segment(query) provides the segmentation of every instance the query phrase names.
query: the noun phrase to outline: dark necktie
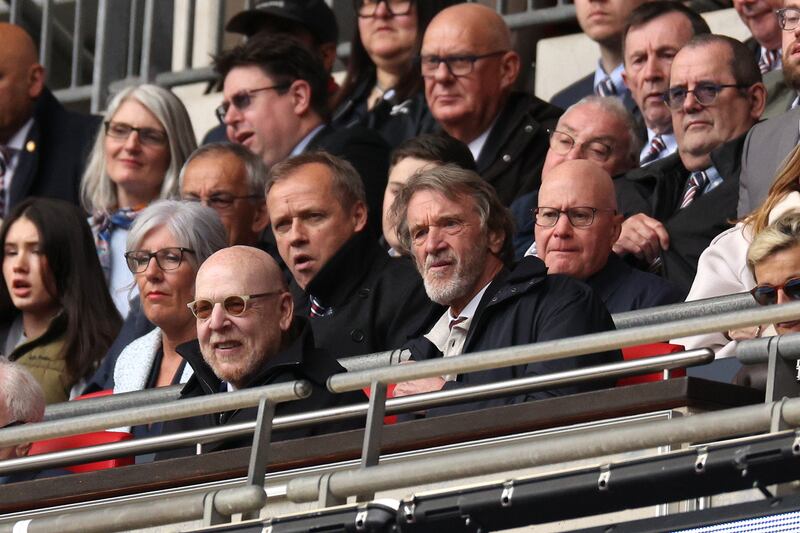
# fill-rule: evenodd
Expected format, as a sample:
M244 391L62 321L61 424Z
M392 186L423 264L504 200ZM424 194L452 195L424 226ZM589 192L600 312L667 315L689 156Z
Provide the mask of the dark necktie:
M709 181L708 177L705 171L697 171L691 173L689 178L687 181L686 186L680 206L680 209L685 208L693 202L697 196L700 196L707 185Z
M773 70L777 64L780 58L780 50L768 50L762 48L760 57L758 65L762 75L767 73Z
M603 80L596 86L595 91L597 95L602 97L615 96L617 95L617 90L613 82L610 77L607 77Z
M642 158L640 162L641 165L645 165L652 162L656 160L661 153L666 150L666 146L661 136L657 135L651 139L650 144L648 151Z

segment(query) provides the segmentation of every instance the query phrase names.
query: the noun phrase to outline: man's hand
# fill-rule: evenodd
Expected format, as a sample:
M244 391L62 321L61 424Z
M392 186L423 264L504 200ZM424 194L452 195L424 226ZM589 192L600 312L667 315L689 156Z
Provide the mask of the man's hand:
M638 258L645 260L649 265L657 258L662 250L667 250L669 246L669 234L661 222L644 214L640 213L630 217L623 222L620 236L613 247L613 252L619 255L632 254Z
M446 382L440 377L433 377L431 378L424 378L406 382L398 383L395 388L393 396L397 397L414 395L429 392L433 392L441 390Z

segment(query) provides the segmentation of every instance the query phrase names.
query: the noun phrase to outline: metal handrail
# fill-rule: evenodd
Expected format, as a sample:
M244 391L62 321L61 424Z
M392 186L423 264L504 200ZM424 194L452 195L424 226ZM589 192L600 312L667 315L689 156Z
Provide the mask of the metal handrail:
M33 424L26 424L5 429L0 429L0 447L22 443L96 431L116 427L142 424L232 410L255 406L265 397L272 402L280 403L308 397L311 392L310 384L302 380L288 382L241 390L228 393L162 403L157 405L132 408L71 418L67 425L61 420L54 420Z
M607 379L706 364L714 359L714 353L707 348L689 351L550 374L431 393L387 400L387 413L394 414L467 401L560 387L596 379ZM0 475L18 471L50 468L123 456L151 453L170 448L222 440L252 434L256 422L243 422L225 426L100 445L8 460L0 462ZM276 417L273 422L273 431L288 429L365 416L370 404L365 403Z
M444 457L419 457L396 463L381 464L367 469L347 470L326 474L327 489L332 496L339 498L449 480L492 474L510 470L522 469L688 442L705 442L769 431L773 416L778 416L793 427L800 425L800 398L664 420L644 422L628 427L616 426L592 430L591 439L581 432L542 438L532 445L528 442L512 443L490 450L471 450L451 452ZM307 502L319 499L323 475L314 475L290 479L287 488L287 497L294 502Z
M789 360L796 360L800 358L800 333L791 333L772 337L768 337L744 340L737 343L736 350L736 356L742 364L756 364L768 362L768 354L769 344L774 342L778 343L777 348L778 355L784 359Z
M170 386L108 395L94 398L51 404L46 407L44 421L63 419L75 416L106 412L112 410L149 405L178 400L183 385L174 385Z
M557 340L464 354L455 357L427 360L408 365L401 365L333 375L328 380L328 388L333 392L343 392L361 389L375 382L394 383L450 374L461 374L478 371L573 357L685 336L731 329L755 324L774 323L796 318L800 313L800 302L793 302L782 305L761 307L757 309L737 311L706 317L702 320L688 319L672 322L590 334Z
M703 317L711 315L747 309L751 309L759 307L748 292L734 294L684 302L613 314L612 316L616 329L623 329L667 322L684 319Z

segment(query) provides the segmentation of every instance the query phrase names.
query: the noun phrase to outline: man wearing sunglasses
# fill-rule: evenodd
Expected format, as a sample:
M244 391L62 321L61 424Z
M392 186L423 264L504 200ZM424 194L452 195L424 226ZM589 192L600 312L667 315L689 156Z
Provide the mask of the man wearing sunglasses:
M195 371L181 392L181 399L197 397L301 379L310 381L312 392L309 398L277 405L276 415L281 416L357 402L364 399L362 392L332 395L327 389L326 380L332 375L345 370L327 351L316 348L308 321L293 314L294 309L292 297L274 260L261 250L244 246L235 246L219 251L208 258L198 270L195 287L195 300L187 304L196 318L197 339L181 345L176 349ZM257 408L249 408L224 413L199 416L165 423L163 434L234 424L255 419ZM303 437L350 427L350 423L301 428L273 433L273 440ZM252 439L246 438L204 447L203 452L249 445ZM158 459L194 454L194 448L171 451L157 455Z
M389 148L381 136L363 127L354 127L337 130L328 124L327 87L328 77L321 63L304 47L289 39L267 36L257 36L215 58L215 68L224 81L223 101L216 111L217 117L226 127L229 140L241 144L260 157L268 169L291 156L317 150L324 150L350 162L363 178L370 215L369 231L377 237L380 232L380 218L382 199L388 172Z
M626 218L614 251L621 255L629 254L639 260L642 267L661 274L688 292L695 276L699 256L714 237L729 227L736 214L739 186L739 164L744 136L763 112L766 94L759 69L752 54L741 42L728 37L708 34L695 37L677 53L671 65L670 86L663 99L670 110L678 148L677 153L640 169L632 171L616 181L619 209Z
M492 9L477 3L462 3L444 9L432 20L425 33L421 49L420 66L424 79L426 100L433 116L445 132L469 146L475 160L478 173L496 189L502 202L507 206L520 195L538 188L542 166L548 145L546 130L554 126L562 111L531 95L513 90L520 71L520 58L512 47L510 31L501 17Z

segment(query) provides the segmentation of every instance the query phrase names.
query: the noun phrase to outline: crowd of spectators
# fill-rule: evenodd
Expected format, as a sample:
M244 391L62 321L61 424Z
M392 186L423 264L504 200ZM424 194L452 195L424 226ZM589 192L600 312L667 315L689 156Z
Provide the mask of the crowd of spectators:
M0 212L4 285L0 285L0 347L3 357L29 369L51 404L94 390L132 391L183 383L182 397L197 397L296 379L308 379L314 391L309 399L279 406L283 414L361 401L363 394L333 395L324 387L328 376L345 371L336 358L400 349L406 363L612 330L611 314L747 290L762 306L800 298L800 128L800 0L787 0L782 9L767 0L733 2L753 38L747 43L712 33L693 7L670 0L602 2L575 0L579 26L600 48L596 70L545 102L520 86L521 60L504 19L485 5L444 0L355 0L353 15L358 23L342 87L331 80L338 34L334 15L322 0L288 0L236 14L226 28L247 38L213 59L220 87L217 127L207 133L200 149L183 103L169 91L149 84L126 88L111 98L102 122L64 110L47 90L32 39L18 26L0 23ZM403 396L562 371L621 360L619 350L513 367L421 379L397 384L393 394ZM800 320L674 341L687 347L710 346L723 358L737 339L800 330ZM430 416L592 390L613 384L596 380L581 385L429 410L412 416ZM137 436L210 427L254 418L254 409L133 428ZM33 422L42 414L16 415L0 401L0 421ZM274 435L282 439L316 434L305 430ZM13 367L1 362L0 384ZM319 432L345 428L333 423Z

